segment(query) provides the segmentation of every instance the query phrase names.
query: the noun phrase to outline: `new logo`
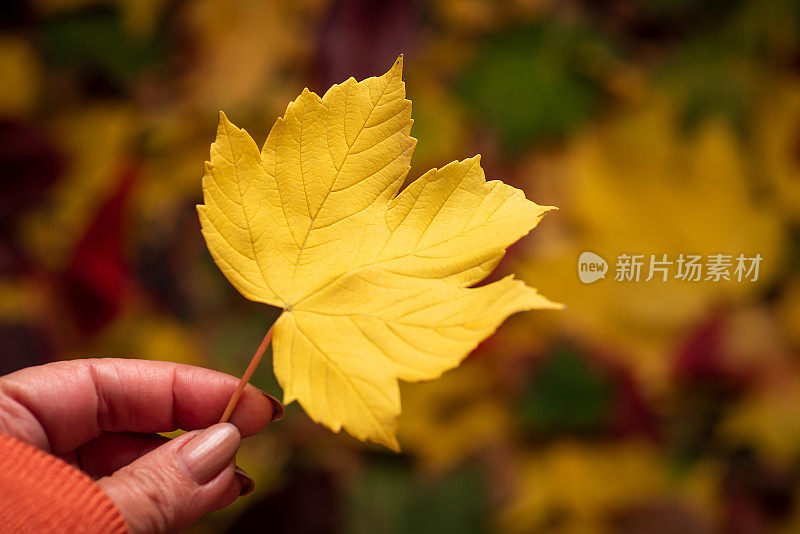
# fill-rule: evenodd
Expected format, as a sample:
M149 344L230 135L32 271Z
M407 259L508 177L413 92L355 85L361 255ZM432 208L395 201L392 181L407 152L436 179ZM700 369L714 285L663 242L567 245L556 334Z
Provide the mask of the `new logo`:
M600 279L604 278L608 270L608 264L602 257L594 253L586 251L581 254L578 261L578 275L581 282L588 284L592 283Z

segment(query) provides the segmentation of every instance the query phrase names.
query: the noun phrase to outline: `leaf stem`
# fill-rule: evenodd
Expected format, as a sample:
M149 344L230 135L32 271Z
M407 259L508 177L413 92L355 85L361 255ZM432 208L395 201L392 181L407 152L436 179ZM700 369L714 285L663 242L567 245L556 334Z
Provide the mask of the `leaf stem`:
M274 323L267 332L260 345L252 358L237 387L230 399L219 422L228 422L243 392L271 341L273 333Z

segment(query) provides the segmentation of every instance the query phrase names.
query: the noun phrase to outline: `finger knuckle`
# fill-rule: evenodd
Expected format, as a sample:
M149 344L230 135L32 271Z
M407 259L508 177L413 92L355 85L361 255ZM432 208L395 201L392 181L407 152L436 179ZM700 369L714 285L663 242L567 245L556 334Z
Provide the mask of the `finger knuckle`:
M177 493L181 493L176 484L180 485L180 478L169 475L171 470L158 471L150 469L131 469L124 474L128 481L128 485L132 491L138 493L138 500L149 512L142 514L143 527L144 531L160 533L167 532L171 526L176 524L178 518L177 501L180 497Z

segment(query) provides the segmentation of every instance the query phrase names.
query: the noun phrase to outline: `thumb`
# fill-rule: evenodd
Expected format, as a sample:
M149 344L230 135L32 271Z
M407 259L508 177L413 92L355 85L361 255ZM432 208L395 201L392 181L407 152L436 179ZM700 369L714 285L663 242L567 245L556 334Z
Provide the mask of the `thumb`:
M114 502L127 522L131 534L143 534L175 532L190 525L207 512L229 505L240 495L242 488L234 473L234 456L239 446L241 439L238 429L230 423L219 423L204 430L187 433L142 456L137 460L115 472L112 476L99 479L98 483Z

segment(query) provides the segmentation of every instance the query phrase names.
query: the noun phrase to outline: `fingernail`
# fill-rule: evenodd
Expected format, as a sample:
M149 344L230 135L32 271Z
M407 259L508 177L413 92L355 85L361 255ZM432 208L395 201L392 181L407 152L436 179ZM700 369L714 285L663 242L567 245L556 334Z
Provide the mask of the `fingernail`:
M234 425L227 423L219 423L200 432L184 446L179 451L179 455L194 479L199 484L205 484L225 468L230 462L238 449L241 439L238 429Z
M236 466L234 472L242 487L241 490L240 497L249 495L253 493L255 489L255 483L253 478L245 471L240 467Z
M273 396L265 392L260 390L263 395L272 403L273 408L272 417L271 421L277 421L281 419L284 415L284 407L280 401L279 401Z

